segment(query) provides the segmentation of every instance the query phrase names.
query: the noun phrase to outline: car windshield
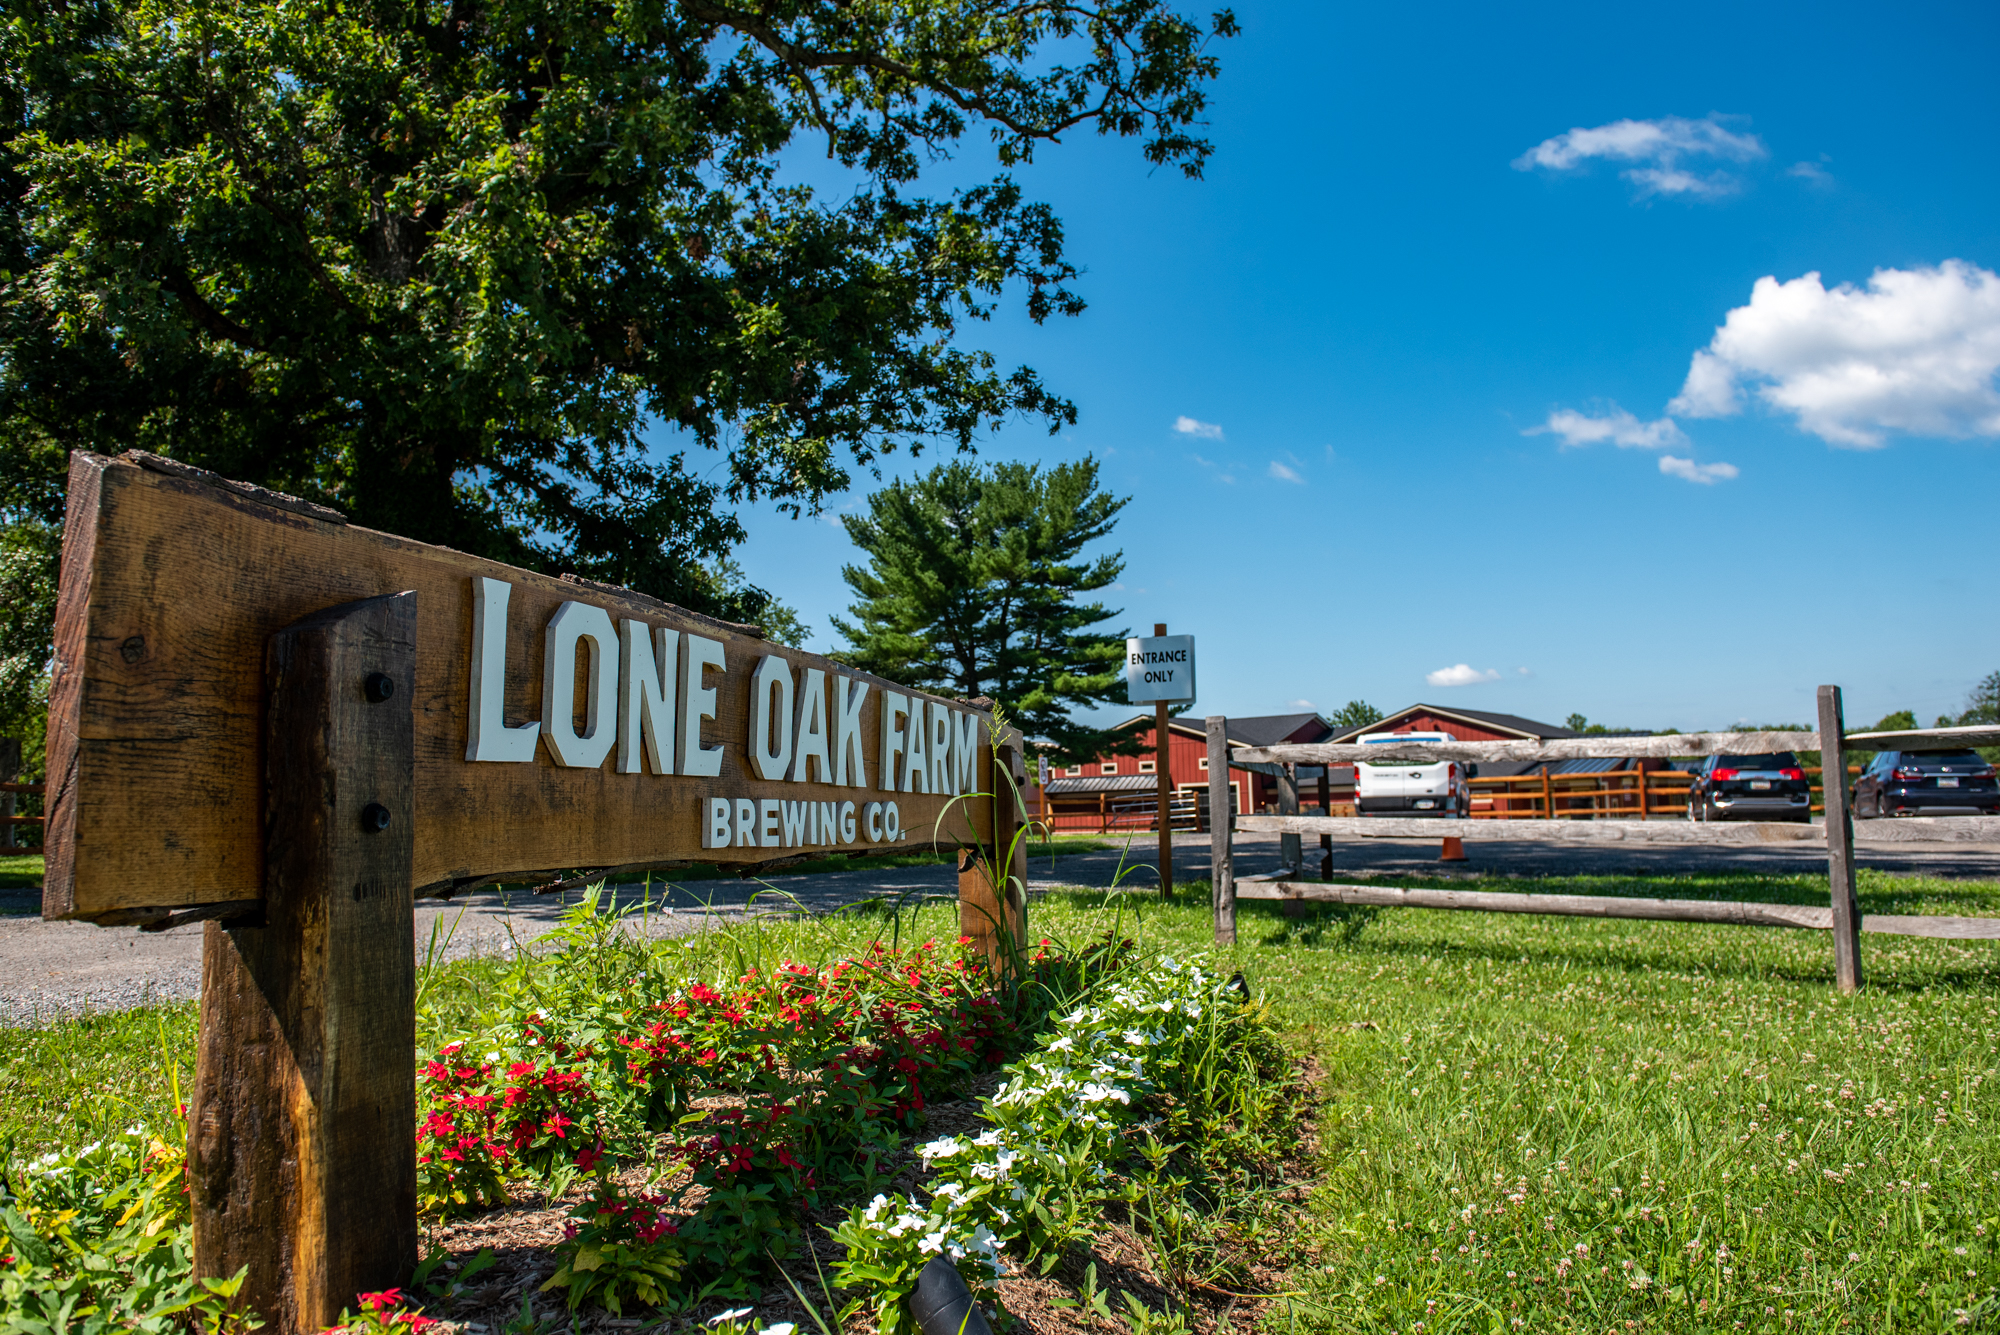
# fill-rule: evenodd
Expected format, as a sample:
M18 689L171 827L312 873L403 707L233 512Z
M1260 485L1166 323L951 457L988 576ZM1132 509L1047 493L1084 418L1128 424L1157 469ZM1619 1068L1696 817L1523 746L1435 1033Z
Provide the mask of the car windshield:
M1976 752L1969 749L1925 753L1905 753L1902 758L1905 764L1913 763L1921 767L1964 766L1980 766L1986 763Z
M1745 771L1764 771L1798 767L1799 763L1794 754L1787 752L1718 757L1715 767Z

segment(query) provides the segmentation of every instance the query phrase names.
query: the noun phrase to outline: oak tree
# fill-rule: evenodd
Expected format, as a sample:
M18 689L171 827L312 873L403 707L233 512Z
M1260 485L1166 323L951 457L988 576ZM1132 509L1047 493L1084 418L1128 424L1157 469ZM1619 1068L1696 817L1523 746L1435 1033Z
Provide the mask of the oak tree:
M712 563L744 535L728 505L761 497L807 511L887 452L937 442L962 447L1016 414L1059 428L1075 410L1030 367L1004 369L962 336L1012 290L1036 321L1081 310L1059 219L1008 174L1072 130L1138 138L1146 161L1198 176L1211 148L1198 132L1216 63L1207 43L1236 29L1227 10L1196 19L1159 0L992 0L104 0L10 6L0 36L0 446L58 491L67 450L145 448L341 508L358 522L535 568L571 570L709 610L754 616L757 590L719 578ZM984 184L926 191L924 166L984 137L999 171ZM823 194L786 177L786 153L827 154L843 185Z

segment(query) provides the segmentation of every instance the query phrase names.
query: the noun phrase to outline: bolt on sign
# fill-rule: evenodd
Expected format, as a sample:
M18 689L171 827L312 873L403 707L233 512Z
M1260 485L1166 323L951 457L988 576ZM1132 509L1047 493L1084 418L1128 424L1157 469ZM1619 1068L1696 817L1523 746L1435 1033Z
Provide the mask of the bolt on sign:
M161 927L205 919L202 1030L189 1143L197 1269L209 1276L251 1267L244 1292L280 1335L323 1329L358 1292L401 1283L415 1260L413 900L493 882L712 863L755 868L829 853L1005 846L1021 815L996 762L1018 769L1018 739L996 748L989 707L923 694L625 589L535 573L349 525L335 512L149 455L71 459L50 710L45 918ZM961 860L962 926L985 942L1025 927L1018 888L987 875L987 860Z

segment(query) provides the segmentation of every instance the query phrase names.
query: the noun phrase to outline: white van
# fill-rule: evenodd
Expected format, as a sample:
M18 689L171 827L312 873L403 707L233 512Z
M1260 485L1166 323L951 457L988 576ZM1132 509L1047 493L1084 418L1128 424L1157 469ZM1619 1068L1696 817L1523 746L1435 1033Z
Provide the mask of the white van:
M1468 782L1475 768L1451 760L1432 763L1412 762L1357 763L1356 767L1356 814L1362 816L1395 815L1466 818L1470 811L1470 795ZM1392 744L1419 741L1455 741L1456 737L1440 732L1366 734L1354 739L1360 745Z

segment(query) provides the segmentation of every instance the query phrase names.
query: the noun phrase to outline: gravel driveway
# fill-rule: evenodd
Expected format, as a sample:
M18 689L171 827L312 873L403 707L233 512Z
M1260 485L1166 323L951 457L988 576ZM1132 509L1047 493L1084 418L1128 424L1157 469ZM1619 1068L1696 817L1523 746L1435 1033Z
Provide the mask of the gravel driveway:
M0 889L0 1027L26 1025L61 1016L193 998L199 993L201 925L160 933L39 920L37 892ZM1497 841L1468 845L1469 861L1440 866L1435 845L1372 839L1345 844L1336 851L1335 876L1395 873L1467 876L1662 875L1697 872L1824 873L1825 861L1807 846L1723 847L1569 847ZM449 953L453 957L502 952L551 930L564 906L560 898L475 892L449 904L427 900L416 909L415 938L420 956L437 923L440 935L458 922ZM768 877L766 884L814 912L874 897L955 894L955 874L948 866ZM697 931L717 918L731 920L788 905L756 883L720 879L671 888L645 929L663 937ZM1030 861L1029 884L1037 891L1063 886L1154 888L1158 878L1149 868L1155 841L1148 835L1134 838L1126 854L1117 850ZM2000 845L1871 845L1857 845L1859 864L1887 872L1967 879L2000 879ZM1278 836L1237 835L1235 849L1238 875L1275 870L1279 859ZM1182 834L1175 841L1176 880L1196 880L1209 876L1208 837ZM1309 870L1318 867L1319 852L1308 838L1305 850ZM636 898L639 887L625 886L620 897Z

